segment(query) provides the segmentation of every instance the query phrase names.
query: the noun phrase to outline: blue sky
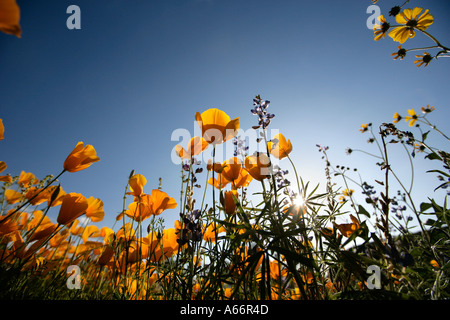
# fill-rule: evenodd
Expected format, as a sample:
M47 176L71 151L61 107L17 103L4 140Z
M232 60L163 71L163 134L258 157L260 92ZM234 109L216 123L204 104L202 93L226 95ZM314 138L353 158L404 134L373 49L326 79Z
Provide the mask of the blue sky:
M157 187L161 176L164 190L178 201L180 184L179 167L171 162L171 152L177 141L171 141L172 131L182 128L195 133L194 113L213 107L223 109L232 119L239 116L242 129L248 129L258 121L250 112L255 94L271 101L270 109L276 116L271 124L293 142L292 158L304 180L324 184L324 166L315 144L328 145L331 163L357 167L364 178L381 177L374 160L362 154L345 155L345 147L359 148L376 152L366 141L369 137L358 132L361 124L370 122L376 125L391 121L395 111L405 115L408 109L432 104L437 110L428 118L444 131L448 130L450 112L448 96L448 79L450 60L443 58L422 69L415 66L413 53L401 61L394 61L390 55L398 46L390 37L376 43L365 23L370 15L365 11L372 1L220 0L112 1L18 1L21 12L22 39L0 33L0 116L5 126L5 138L0 145L0 159L8 164L7 174L18 175L22 169L39 177L60 172L65 159L79 140L93 145L102 161L79 173L65 173L60 179L63 190L103 199L106 218L100 225L112 226L115 216L122 210L122 196L131 169L147 177L145 192ZM447 46L450 42L450 5L445 1L412 1L408 7L426 5L436 21L428 30ZM66 8L73 3L81 8L81 30L68 30ZM425 197L423 190L432 190L439 183L432 174L415 177L419 196ZM404 47L428 46L430 42L419 33L415 39L406 41ZM177 208L164 213L167 227L171 227L179 212ZM399 2L382 0L378 4L384 14ZM409 170L403 159L398 161L400 175L408 176ZM424 171L429 163L416 158L416 169ZM449 143L435 135L433 142L446 149ZM289 163L281 164L291 171Z

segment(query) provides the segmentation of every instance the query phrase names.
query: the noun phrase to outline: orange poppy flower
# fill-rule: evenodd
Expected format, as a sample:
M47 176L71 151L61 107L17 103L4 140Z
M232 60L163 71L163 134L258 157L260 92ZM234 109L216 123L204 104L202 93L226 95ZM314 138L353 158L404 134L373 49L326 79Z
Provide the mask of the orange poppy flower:
M148 236L142 239L144 246L146 246L145 250L145 258L147 258L151 260L152 261L159 261L162 255L161 247L161 243L159 243L158 235L154 232L150 232Z
M125 211L123 211L116 216L116 221L118 221L122 220L123 217L125 213Z
M19 221L19 227L21 230L24 229L28 222L29 214L26 212L17 212L20 214L17 221ZM12 208L11 211L13 210ZM9 211L8 213L10 213Z
M175 150L178 156L183 159L190 159L191 157L199 154L206 149L209 145L207 141L204 138L196 136L192 138L191 138L186 150L180 145L175 145Z
M91 253L92 251L100 249L104 246L103 245L101 242L92 241L88 241L85 243L79 244L76 248L74 254L77 255L83 255L81 254L87 255ZM72 263L76 264L75 261Z
M7 167L6 163L4 161L0 161L0 173L4 171Z
M10 183L12 183L12 177L10 175L6 175L4 176L0 176L0 181Z
M0 216L0 237L2 237L14 232L18 231L19 227L18 224L10 219L3 221L1 220L4 220L5 216Z
M223 169L223 167L221 163L217 162L213 164L212 160L210 159L209 158L207 165L207 170L209 171L213 170L218 173L221 173Z
M159 215L164 211L168 209L172 209L177 207L177 203L174 198L170 197L164 192L158 189L153 189L152 192L151 197L152 201L151 206L151 214L155 215Z
M12 181L12 177L10 175L6 175L4 176L0 176L0 181L11 183ZM4 171L7 167L6 163L2 161L0 161L0 173Z
M29 231L34 228L35 228L39 225L42 225L51 223L51 221L48 216L43 216L43 212L40 210L35 210L32 214L32 219L28 222L27 226L27 230Z
M82 195L77 193L69 193L64 196L57 219L57 223L65 225L68 224L76 219L82 215L85 214L88 207L88 202L86 198Z
M96 151L92 145L86 145L86 147L82 141L80 141L66 159L64 163L64 170L71 172L76 172L85 169L91 165L91 164L100 160L100 158L96 155Z
M222 163L223 171L222 169L222 174L226 179L230 181L234 181L237 180L242 169L242 164L240 160L236 157L233 157L233 158L226 160Z
M30 202L33 205L38 205L48 200L48 195L45 191L45 190L41 192L41 188L35 187L30 187L25 195L25 196Z
M52 207L60 205L62 203L62 199L66 194L66 193L62 188L61 186L50 186L44 190L38 197L42 195L42 197L46 200L48 205Z
M339 224L333 223L334 226L346 237L350 237L355 231L359 229L360 225L360 224L357 218L352 215L350 215L350 217L352 221L352 223Z
M92 222L99 222L103 220L105 214L103 208L103 202L99 199L93 198L95 197L91 197L87 199L88 204L88 208L86 210L86 216L90 218Z
M203 240L207 241L208 242L215 242L216 240L216 228L218 228L217 231L217 235L220 233L226 232L226 229L222 226L219 227L216 223L212 223L208 225L208 226L205 230L204 234L203 235Z
M94 225L90 225L85 227L83 232L82 237L83 243L86 243L90 237L99 237L100 235L100 231L98 227Z
M108 245L106 245L102 254L99 258L98 263L101 266L108 264L108 263L114 255L114 251L112 247Z
M119 229L116 234L116 238L121 238L134 239L135 237L136 232L135 231L132 227L130 223L127 223Z
M115 233L114 232L111 228L107 227L102 227L100 230L100 236L104 238L104 244L112 244L112 243L114 240Z
M223 174L219 173L217 178L215 178L213 179L212 177L208 179L208 184L213 185L218 189L222 189L226 187L227 184L231 182L231 181L225 178Z
M239 118L236 118L233 120L223 111L216 108L212 108L207 110L200 114L198 111L195 115L195 118L199 126L202 131L202 137L210 144L219 144L231 139L237 135L239 127Z
M232 189L236 190L237 189L244 187L247 187L253 179L253 178L250 174L247 169L243 168L240 171L238 178L236 179L232 185Z
M21 173L19 177L18 183L21 187L26 188L30 186L30 184L37 184L39 181L35 176L33 173L28 173L24 171L21 171Z
M235 256L234 256L237 262L237 264L233 264L232 267L234 270L235 268L238 273L240 273L244 270L245 270L248 265L249 261L248 260L250 257L249 252L249 248L246 246L242 247L238 247L235 252ZM261 255L260 259L257 261L255 266L253 270L257 270L262 263L265 255ZM257 251L262 251L258 247Z
M128 208L124 213L131 218L136 221L140 222L150 217L151 215L151 209L150 205L152 201L150 195L144 194L145 195L141 196L139 201L135 201L129 204Z
M30 236L28 240L31 242L31 241L45 239L58 229L58 225L51 222L51 221L48 223L42 223L35 229L34 233Z
M178 237L176 230L173 227L168 229L164 229L160 240L159 241L155 233L149 234L148 238L144 239L148 245L147 257L148 257L150 261L157 262L168 258L177 252L179 248L179 245L177 241Z
M4 138L4 128L3 121L4 120L0 119L0 140L3 140ZM1 11L0 9L0 13L1 15ZM0 25L1 27L1 23L0 21ZM0 5L1 7L1 3Z
M170 197L164 192L158 189L153 189L151 195L145 194L140 197L140 201L136 201L131 203L128 208L125 212L126 215L130 217L136 221L142 221L148 218L152 215L160 215L164 210L176 208L177 204L174 198Z
M57 225L52 222L48 216L44 215L41 210L37 210L33 212L33 217L27 225L27 230L29 231L34 230L32 234L29 239L29 241L39 240L45 238L51 234L57 229Z
M17 36L19 39L21 36L21 27L19 23L20 21L20 9L15 0L2 0L0 3L0 31L1 31L7 34L11 34ZM0 132L0 138L1 136L1 130Z
M288 271L285 269L283 269L283 266L277 261L271 261L269 262L270 270L270 274L272 279L276 280L280 278L280 268L281 270L281 275L282 277L287 275Z
M72 235L81 235L83 233L84 229L84 227L78 226L79 220L77 219L75 219L72 224L69 230Z
M234 194L234 197L238 198L238 194L236 190L231 190L233 191L228 191L224 192L224 204L223 202L224 208L226 213L230 215L235 213L236 209L236 204L233 197Z
M66 241L65 241L69 235L68 229L63 229L52 237L49 242L51 247L57 248L59 249L63 249L64 252L67 248L67 245L70 244Z
M245 167L253 178L259 181L261 181L266 178L270 177L270 168L271 164L268 156L262 153L257 153L251 156L247 156L244 161L244 165Z
M47 201L50 206L50 201L52 207L62 204L62 199L66 193L59 185L59 190L58 193L51 203L53 193L55 192L58 186L50 186L46 188L40 188L32 186L28 190L25 196L30 202L33 205L37 205L41 204L46 201Z
M179 245L177 241L178 237L176 233L174 228L170 228L168 229L164 229L162 238L163 250L166 256L168 254L172 255L172 254L177 252Z
M8 204L13 204L19 202L22 198L22 194L16 191L11 189L8 189L4 191L4 195Z
M146 177L140 174L136 174L131 177L130 177L128 182L130 186L131 192L127 194L131 194L136 197L140 197L143 193L143 188L146 184L147 182Z
M288 156L288 155L292 150L292 145L290 141L291 140L286 140L286 138L280 133L279 133L272 139L273 140L268 142L268 148L271 154L275 157L281 160L282 159Z

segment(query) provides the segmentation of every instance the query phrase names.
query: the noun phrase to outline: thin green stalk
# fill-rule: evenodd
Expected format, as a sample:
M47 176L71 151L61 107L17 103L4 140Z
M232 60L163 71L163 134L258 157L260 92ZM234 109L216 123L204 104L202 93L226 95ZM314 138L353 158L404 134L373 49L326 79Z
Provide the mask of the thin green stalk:
M298 193L300 196L301 194L303 198L305 197L304 190L304 188L300 186L299 176L297 172L296 168L291 158L287 154L287 158L290 162L294 170L295 175L298 187Z
M209 172L207 169L207 173L206 178L204 191L203 195L202 200L200 211L203 212L203 208L206 195L207 188L208 184ZM213 189L214 187L214 180L213 182Z
M450 48L443 46L436 38L426 31L418 28L415 29L418 30L426 35L436 43L437 45L438 46L446 51L450 51Z
M422 119L426 121L423 121L419 119L419 122L421 122L429 126L434 130L440 134L448 140L450 140L450 138L436 127L436 125L433 125L429 120L424 117Z

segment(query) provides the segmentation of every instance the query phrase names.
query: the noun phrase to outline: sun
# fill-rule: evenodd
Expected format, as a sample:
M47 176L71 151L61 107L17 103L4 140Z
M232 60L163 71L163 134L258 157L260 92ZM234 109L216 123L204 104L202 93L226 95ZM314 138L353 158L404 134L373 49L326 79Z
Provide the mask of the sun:
M293 202L295 206L299 207L304 206L305 202L303 198L299 196L295 198Z

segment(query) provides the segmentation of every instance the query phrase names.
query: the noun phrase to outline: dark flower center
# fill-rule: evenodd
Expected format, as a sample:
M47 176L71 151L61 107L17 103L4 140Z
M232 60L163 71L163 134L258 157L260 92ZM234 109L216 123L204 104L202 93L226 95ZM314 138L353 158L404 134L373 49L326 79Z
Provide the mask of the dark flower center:
M397 56L404 57L406 56L406 49L402 48L403 49L398 50L397 54L399 55Z
M406 24L406 26L411 27L409 28L413 28L416 27L418 23L417 24L417 20L416 20L412 19L414 20L409 20Z
M425 63L429 63L432 59L431 55L428 54L423 57L423 60Z

